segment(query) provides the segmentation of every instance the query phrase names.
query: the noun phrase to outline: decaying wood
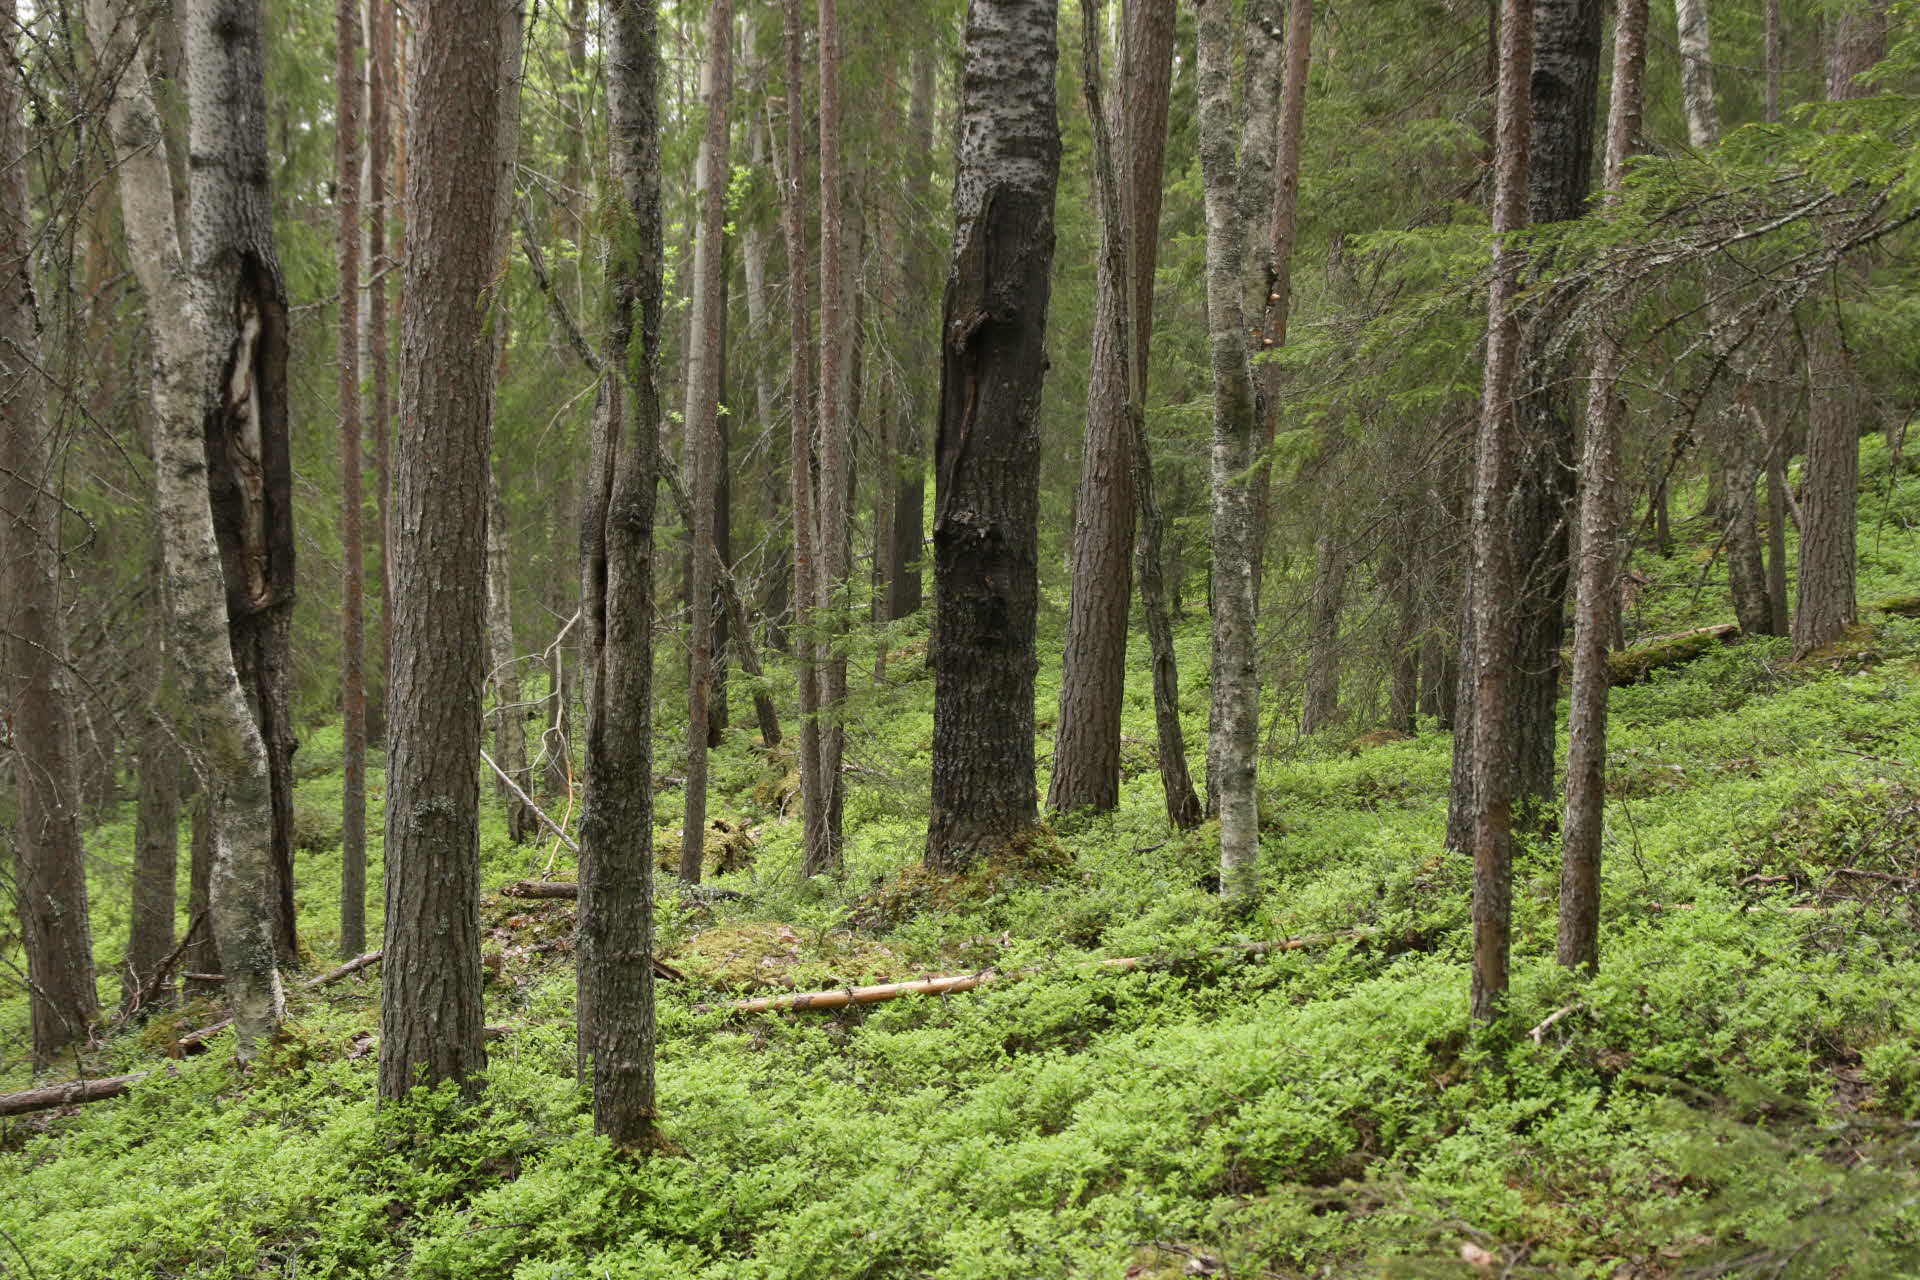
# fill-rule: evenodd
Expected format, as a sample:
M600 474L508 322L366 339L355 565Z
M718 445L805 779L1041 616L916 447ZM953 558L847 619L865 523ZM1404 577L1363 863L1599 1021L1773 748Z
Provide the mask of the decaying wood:
M939 975L913 981L739 1000L730 1007L736 1012L749 1013L823 1010L878 1003L909 995L948 995L968 991L992 982L1030 977L1038 970L1001 970L990 968L970 973ZM1221 951L1252 958L1341 941L1364 940L1371 932L1361 929L1233 946ZM1128 971L1155 966L1164 962L1158 957L1123 957L1090 961L1081 967L1099 967Z
M578 882L552 882L523 880L503 885L499 891L502 896L529 899L576 900L580 894Z
M118 1096L155 1073L148 1071L90 1080L69 1081L37 1089L0 1096L0 1116L9 1116L106 1099ZM163 1068L169 1075L177 1068Z

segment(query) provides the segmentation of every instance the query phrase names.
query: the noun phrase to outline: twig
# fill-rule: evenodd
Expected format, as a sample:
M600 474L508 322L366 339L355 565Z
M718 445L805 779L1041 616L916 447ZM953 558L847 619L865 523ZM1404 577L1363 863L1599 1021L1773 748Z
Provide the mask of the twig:
M525 804L541 823L548 829L578 857L579 845L548 815L539 806L482 748L479 753L482 760L521 802Z
M1554 1011L1528 1032L1528 1036L1537 1044L1542 1043L1545 1033L1564 1018L1575 1012L1585 1008L1584 1002L1576 1001Z

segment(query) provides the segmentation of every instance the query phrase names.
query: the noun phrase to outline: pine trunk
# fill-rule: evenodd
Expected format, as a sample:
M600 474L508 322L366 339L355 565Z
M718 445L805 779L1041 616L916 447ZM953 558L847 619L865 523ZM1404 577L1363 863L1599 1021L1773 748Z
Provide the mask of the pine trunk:
M406 176L409 225L401 370L396 516L406 535L395 548L395 659L387 774L386 953L382 975L381 1094L390 1099L452 1078L470 1089L485 1066L478 909L478 776L486 638L486 566L493 353L485 302L496 264L495 229L501 149L502 0L427 0L417 32L418 62L408 134L413 156Z
M1306 669L1301 731L1308 735L1330 728L1338 716L1341 642L1340 619L1347 569L1345 549L1330 535L1322 535L1316 542L1316 561L1312 593L1309 647Z
M338 241L340 254L339 383L342 486L342 742L343 746L341 920L339 951L344 959L359 955L365 949L367 708L364 675L364 646L360 360L360 162L358 130L361 93L359 42L361 19L357 0L339 0L336 12L337 167Z
M663 253L659 135L657 17L651 0L611 0L605 15L612 168L620 192L610 277L609 395L622 406L611 413L611 423L630 422L627 438L615 444L618 426L607 432L611 485L598 528L588 527L604 587L587 605L598 613L588 632L594 643L587 730L587 801L581 828L579 1015L581 1056L590 1066L596 1131L624 1149L643 1152L655 1145L652 850L651 705L655 478L659 463L658 351L661 323Z
M935 701L932 796L925 862L932 869L954 873L1028 835L1036 819L1034 733L1039 427L1060 147L1055 104L1057 12L1054 0L970 0L954 196L955 232L943 307L941 392L936 439L935 563L939 637L934 651Z
M67 663L67 644L60 599L60 476L52 464L31 268L35 234L29 210L21 64L10 55L0 74L0 554L7 623L6 683L19 807L13 870L25 953L34 1066L44 1070L66 1046L83 1041L98 1011L80 819L80 790L72 709L78 701Z
M394 265L387 252L387 222L392 203L389 182L392 104L394 100L394 0L368 0L371 49L368 100L368 269L370 273L367 298L368 349L372 360L370 421L375 469L379 609L377 701L368 709L367 724L369 738L385 740L392 651L391 418L389 311L387 300L387 275Z

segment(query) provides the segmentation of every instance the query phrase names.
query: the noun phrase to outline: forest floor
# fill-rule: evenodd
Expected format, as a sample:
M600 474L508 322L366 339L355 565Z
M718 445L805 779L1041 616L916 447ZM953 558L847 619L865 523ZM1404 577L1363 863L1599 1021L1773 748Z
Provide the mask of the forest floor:
M0 1122L0 1277L820 1277L1920 1275L1920 621L1870 611L1846 645L1799 664L1773 639L1718 646L1614 693L1601 973L1582 981L1553 962L1558 847L1530 841L1516 857L1513 990L1507 1020L1489 1030L1468 1026L1468 863L1442 850L1450 742L1430 726L1409 739L1283 739L1260 769L1262 901L1250 920L1224 920L1210 894L1214 833L1170 837L1162 819L1145 682L1129 693L1124 798L1116 814L1055 822L1030 858L951 882L919 872L932 711L922 623L893 629L884 683L861 680L850 717L847 876L801 884L791 755L760 750L736 688L736 725L715 761L711 814L741 831L713 884L742 896L698 905L662 888L660 951L686 978L659 983L659 1099L671 1153L629 1164L596 1140L574 1074L571 903L501 899L498 886L528 876L573 879L564 849L510 845L495 811L482 826L489 1023L504 1026L476 1105L440 1091L385 1109L375 1104L378 970L296 997L287 1041L243 1079L220 1051L172 1064L119 1100ZM1865 442L1861 602L1920 594L1920 482ZM339 789L337 729L316 728L301 749L302 929L317 967L332 960ZM738 1015L733 998L990 967L1023 970L1020 980L839 1012ZM1703 540L1636 563L1650 581L1633 627L1647 637L1730 617ZM124 945L131 810L93 831L97 952L105 976ZM165 1065L169 1039L218 1015L204 1004L114 1034L85 1065L99 1076ZM1189 737L1205 726L1204 619L1180 633ZM677 849L677 762L663 746L657 800L661 850ZM1057 692L1058 600L1040 690L1044 764ZM1365 934L1248 958L1235 944L1352 931ZM9 996L0 1029L23 1044L24 1004ZM1136 955L1152 962L1125 972L1088 961ZM0 1086L28 1083L16 1059Z

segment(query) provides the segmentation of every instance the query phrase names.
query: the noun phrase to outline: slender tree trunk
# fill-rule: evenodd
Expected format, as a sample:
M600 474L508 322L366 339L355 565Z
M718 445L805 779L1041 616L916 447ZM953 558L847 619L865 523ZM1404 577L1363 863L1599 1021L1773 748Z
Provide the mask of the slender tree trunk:
M340 950L344 959L359 955L365 950L367 704L363 669L364 647L360 361L360 162L358 129L362 87L359 50L361 18L357 0L339 0L336 11L336 109L338 240L340 255L339 384L342 485L342 740L343 744L341 921Z
M1323 534L1316 542L1316 561L1312 597L1311 624L1301 727L1303 733L1312 734L1331 726L1339 714L1340 643L1340 620L1347 570L1345 549L1330 535Z
M715 563L707 548L716 546L716 493L719 480L718 407L721 385L726 291L722 243L725 233L732 82L732 0L715 0L710 9L702 89L707 124L696 167L698 222L693 265L693 298L685 382L685 473L692 504L687 581L690 667L689 710L685 739L687 760L679 877L688 883L700 882L706 829L707 759L715 668Z
M1856 621L1856 522L1858 479L1858 400L1851 357L1836 317L1824 316L1809 328L1809 415L1802 504L1804 524L1800 544L1798 595L1792 627L1793 653L1802 657L1841 638ZM1885 8L1877 4L1863 10L1846 9L1832 16L1827 55L1827 96L1834 101L1860 98L1869 91L1856 79L1883 57L1887 25Z
M34 1066L45 1070L66 1046L83 1040L98 1011L79 811L80 793L72 710L77 701L67 662L67 645L60 600L59 476L52 466L31 268L34 232L29 211L21 68L9 30L7 66L0 68L0 554L7 611L7 704L11 713L18 809L13 871L26 960Z
M818 0L818 67L820 87L820 438L816 594L818 627L820 798L827 811L819 844L808 843L807 873L838 872L842 865L844 783L841 772L845 740L844 711L846 680L845 634L849 609L851 413L848 403L850 340L847 272L842 260L846 231L841 154L840 82L841 48L836 0Z
M613 421L630 420L631 432L608 455L618 457L594 552L604 571L604 590L588 603L600 614L588 631L595 643L588 713L588 797L581 828L579 1023L582 1055L590 1064L596 1130L627 1150L644 1151L655 1145L652 851L651 712L654 494L659 455L658 351L661 321L663 255L659 134L657 17L651 0L610 0L605 16L612 169L619 195L610 278L612 301L608 394L626 405Z
M286 293L274 243L267 149L264 19L260 0L188 0L186 29L192 171L191 251L197 297L208 332L209 373L203 397L207 479L224 572L233 657L268 756L271 814L270 843L274 935L281 965L298 964L293 891L293 753L296 745L291 710L291 623L295 588Z
M819 669L816 659L816 584L813 450L815 353L811 329L811 267L804 188L804 85L801 54L804 37L801 0L785 0L783 41L787 71L786 173L781 184L783 230L787 248L790 319L791 445L789 464L793 529L794 621L793 654L801 715L800 762L804 832L803 874L812 875L829 868L834 850L827 819L831 793L822 776Z
M1232 96L1228 5L1222 0L1201 0L1197 27L1199 126L1207 238L1207 321L1213 389L1211 465L1212 551L1212 691L1208 754L1209 805L1220 815L1221 896L1235 905L1250 904L1257 890L1258 820L1255 788L1259 690L1255 651L1254 577L1256 502L1252 477L1261 414L1247 347L1247 277L1244 268L1248 229L1269 201L1277 59L1276 25L1265 0L1256 0L1247 13L1248 63L1237 156Z
M1624 350L1606 322L1597 327L1593 350L1593 372L1580 474L1580 531L1561 879L1558 959L1566 967L1592 971L1598 967L1600 885L1610 673L1607 658L1620 585L1622 500L1625 495L1622 436L1626 405L1618 383L1626 364ZM1648 0L1621 0L1615 24L1614 59L1604 179L1610 199L1615 197L1640 130Z
M142 736L132 884L130 933L122 986L122 1010L127 1013L165 1000L172 983L157 972L174 947L180 807L180 762L168 727L150 711Z
M941 397L936 440L935 562L939 636L934 652L935 696L932 802L925 861L931 869L954 873L1027 834L1035 822L1034 702L1040 409L1060 145L1054 99L1057 9L1053 0L969 0L955 188L955 234L943 308Z
M527 757L523 696L511 603L511 562L505 503L497 467L490 469L488 492L489 513L486 564L487 618L489 684L493 700L494 758L513 785L495 775L495 792L506 811L509 838L515 844L538 838L539 826L530 808L513 789L530 794L532 783Z
M772 428L777 416L773 376L773 319L767 281L772 238L761 219L747 219L742 229L745 290L750 360L753 371L756 432L767 440L761 508L768 530L782 528L786 516L781 484L781 442ZM763 607L766 620L766 644L775 649L785 648L785 617L788 611L792 568L784 539L774 539L764 580ZM758 170L766 170L772 165L770 130L764 111L751 111L746 144L751 165Z
M1503 0L1501 11L1493 218L1494 262L1488 302L1487 343L1481 418L1475 447L1469 611L1471 631L1468 680L1474 696L1470 796L1454 799L1471 817L1471 844L1474 866L1472 916L1474 942L1470 1010L1475 1020L1490 1021L1498 1012L1508 986L1512 832L1516 780L1511 729L1515 708L1510 669L1517 609L1513 591L1519 576L1515 562L1513 481L1519 452L1513 394L1521 337L1515 300L1525 259L1512 238L1527 222L1531 115L1528 88L1533 70L1533 7L1529 0Z
M895 462L890 529L892 541L886 615L897 620L919 611L923 602L923 545L926 462L922 420L930 397L926 394L928 372L937 361L931 326L914 320L912 310L903 310L903 348L907 364L893 441ZM914 56L909 115L911 208L927 209L933 202L935 56L924 51ZM904 258L904 309L912 306L905 298L920 299L932 294L937 278L938 265L921 229L903 219L899 248Z
M1129 559L1137 535L1131 412L1142 412L1158 232L1174 27L1173 0L1138 0L1128 10L1118 74L1128 91L1110 106L1110 125L1127 164L1127 183L1112 214L1128 239L1119 254L1103 254L1099 262L1092 366L1075 527L1071 604L1064 647L1062 685L1049 808L1062 813L1084 808L1109 811L1118 804L1121 725L1131 587ZM1123 348L1122 330L1134 334L1132 351Z
M90 0L88 15L99 63L116 89L108 110L129 254L154 319L151 364L156 495L184 730L205 795L205 899L235 1021L237 1056L249 1060L277 1033L283 1014L276 922L279 917L273 845L274 814L266 743L238 676L228 623L227 585L208 494L208 456L203 413L212 348L188 263L180 253L164 134L144 77L126 73L138 57L132 16L112 0ZM203 12L192 12L188 24L189 62L205 92L220 83L222 58ZM196 164L195 209L216 180L208 172L228 158L201 137L215 122L202 118L194 126ZM238 40L259 34L258 20L238 15L221 32ZM228 372L253 373L251 360ZM266 318L254 316L256 336Z
M484 301L499 257L494 242L500 165L502 0L426 0L417 34L420 56L408 133L415 156L406 173L409 222L396 495L398 526L409 533L395 546L395 661L387 774L386 957L382 967L381 1096L397 1099L417 1084L457 1080L469 1089L485 1065L478 909L478 781L475 765L482 734L481 679L486 658L485 591L493 356Z

